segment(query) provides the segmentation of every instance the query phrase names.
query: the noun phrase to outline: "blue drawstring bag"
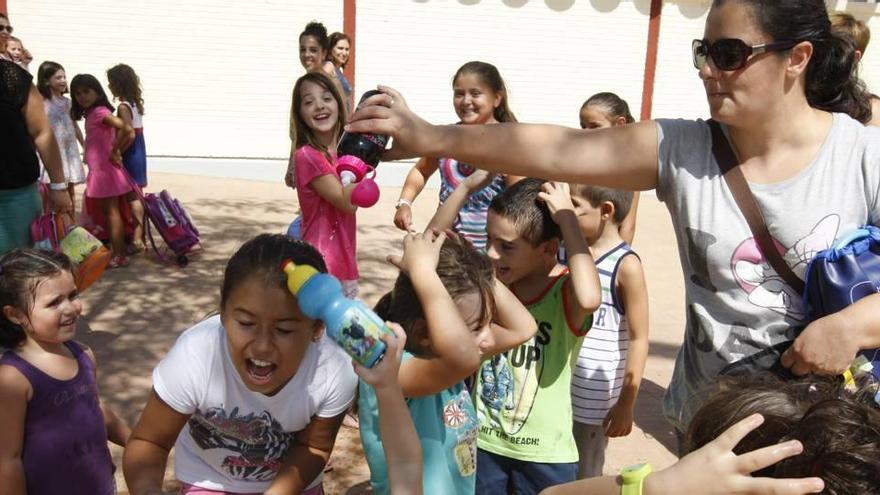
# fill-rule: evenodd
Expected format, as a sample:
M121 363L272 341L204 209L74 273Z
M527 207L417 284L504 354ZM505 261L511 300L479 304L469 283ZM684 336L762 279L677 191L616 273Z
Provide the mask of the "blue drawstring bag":
M805 288L803 296L809 322L831 314L836 313L864 297L880 292L880 228L868 225L838 239L833 246L816 254L809 264L805 274ZM880 379L880 350L874 349L860 352L865 359L873 364L872 374Z

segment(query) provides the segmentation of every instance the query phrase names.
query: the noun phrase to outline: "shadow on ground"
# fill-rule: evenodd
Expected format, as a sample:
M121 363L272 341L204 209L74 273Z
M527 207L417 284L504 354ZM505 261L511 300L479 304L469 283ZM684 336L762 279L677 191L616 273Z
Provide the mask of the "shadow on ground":
M677 455L677 439L673 428L663 415L658 413L662 410L663 397L666 389L647 378L642 378L637 405L635 412L634 422L643 432L656 440L672 454Z

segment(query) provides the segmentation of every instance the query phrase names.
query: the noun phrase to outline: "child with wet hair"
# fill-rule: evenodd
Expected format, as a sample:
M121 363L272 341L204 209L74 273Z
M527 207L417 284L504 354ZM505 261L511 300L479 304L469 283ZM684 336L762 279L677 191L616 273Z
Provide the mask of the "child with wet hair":
M765 419L763 424L744 438L733 451L738 454L796 439L803 444L803 452L752 474L780 479L818 475L825 481L825 493L832 495L855 494L880 494L880 406L875 400L876 386L862 385L853 391L847 390L839 377L810 376L796 380L786 381L768 373L719 380L711 395L692 419L685 441L685 451L690 452L708 443L733 424L755 413L760 413Z
M723 378L706 390L708 397L692 419L685 440L685 456L671 467L645 474L642 480L642 493L657 495L685 493L716 494L747 493L755 495L821 493L829 495L880 495L880 405L876 402L877 384L860 383L850 390L839 377L810 376L786 380L768 372L749 375ZM606 476L579 481L546 489L541 495L571 495L587 493L601 495L619 494L625 478L621 476Z
M579 454L572 431L571 379L584 336L593 324L592 313L601 305L601 287L596 267L580 227L568 184L546 182L528 177L509 187L491 201L487 219L487 253L498 279L525 307L538 324L538 334L513 349L484 362L477 374L473 393L480 425L476 489L479 494L536 493L546 487L576 479ZM430 228L446 228L469 196L483 187L493 176L479 169L461 183L431 219ZM569 250L569 267L558 264L557 255L561 239Z
M405 236L403 255L388 258L401 270L391 291L384 295L376 305L376 313L385 320L398 323L406 335L405 351L398 371L398 381L421 445L424 493L454 493L463 495L481 493L475 490L479 420L465 382L479 367L481 361L516 347L534 336L538 327L528 311L494 275L491 261L463 238L428 232ZM399 483L395 487L393 462L384 447L388 430L380 431L379 393L362 380L359 387L360 436L370 469L372 490L376 494L400 493Z

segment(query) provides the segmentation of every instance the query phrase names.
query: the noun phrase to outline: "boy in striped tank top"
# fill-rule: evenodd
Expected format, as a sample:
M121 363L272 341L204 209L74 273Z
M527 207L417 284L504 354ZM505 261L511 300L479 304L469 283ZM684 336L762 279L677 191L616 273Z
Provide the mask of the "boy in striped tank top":
M583 342L572 378L571 394L574 422L573 430L579 454L578 479L602 476L608 438L626 436L631 432L636 399L648 352L648 301L643 269L639 258L621 237L619 229L632 204L633 193L601 187L571 184L571 195L581 232L591 247L602 289L602 306L593 314L593 324Z

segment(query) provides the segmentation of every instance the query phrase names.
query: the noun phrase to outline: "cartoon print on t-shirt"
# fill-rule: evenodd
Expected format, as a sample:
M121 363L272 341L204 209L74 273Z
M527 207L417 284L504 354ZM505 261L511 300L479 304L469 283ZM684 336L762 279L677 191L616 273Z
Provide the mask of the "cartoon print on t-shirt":
M690 261L692 273L690 277L690 281L698 286L714 293L718 291L712 282L709 273L708 253L709 247L717 242L717 238L712 234L689 227L685 229L687 243L689 246L687 252L690 253Z
M757 306L771 310L799 322L806 317L801 297L797 292L786 284L770 265L761 252L755 239L749 237L735 249L731 259L730 266L737 283L748 295L748 301ZM809 262L817 252L830 247L836 238L841 218L835 214L831 214L819 221L810 233L787 248L773 238L774 244L786 262L798 276L802 277Z
M204 450L223 449L223 456L222 466L229 477L240 480L264 482L274 480L294 439L294 432L285 432L280 424L267 410L257 415L252 412L246 415L239 415L238 406L228 413L221 407L213 407L204 412L198 410L188 419L189 432L196 444Z
M445 426L450 433L454 433L456 437L456 443L453 452L459 472L463 476L472 476L476 471L478 425L469 411L472 411L471 397L467 390L462 390L459 394L451 399L444 405L442 418Z
M533 337L516 348L499 355L484 363L480 371L481 384L478 397L483 401L490 426L501 430L508 435L517 435L528 419L536 400L545 366L545 348L550 342L552 325L548 322L538 322L538 333Z

